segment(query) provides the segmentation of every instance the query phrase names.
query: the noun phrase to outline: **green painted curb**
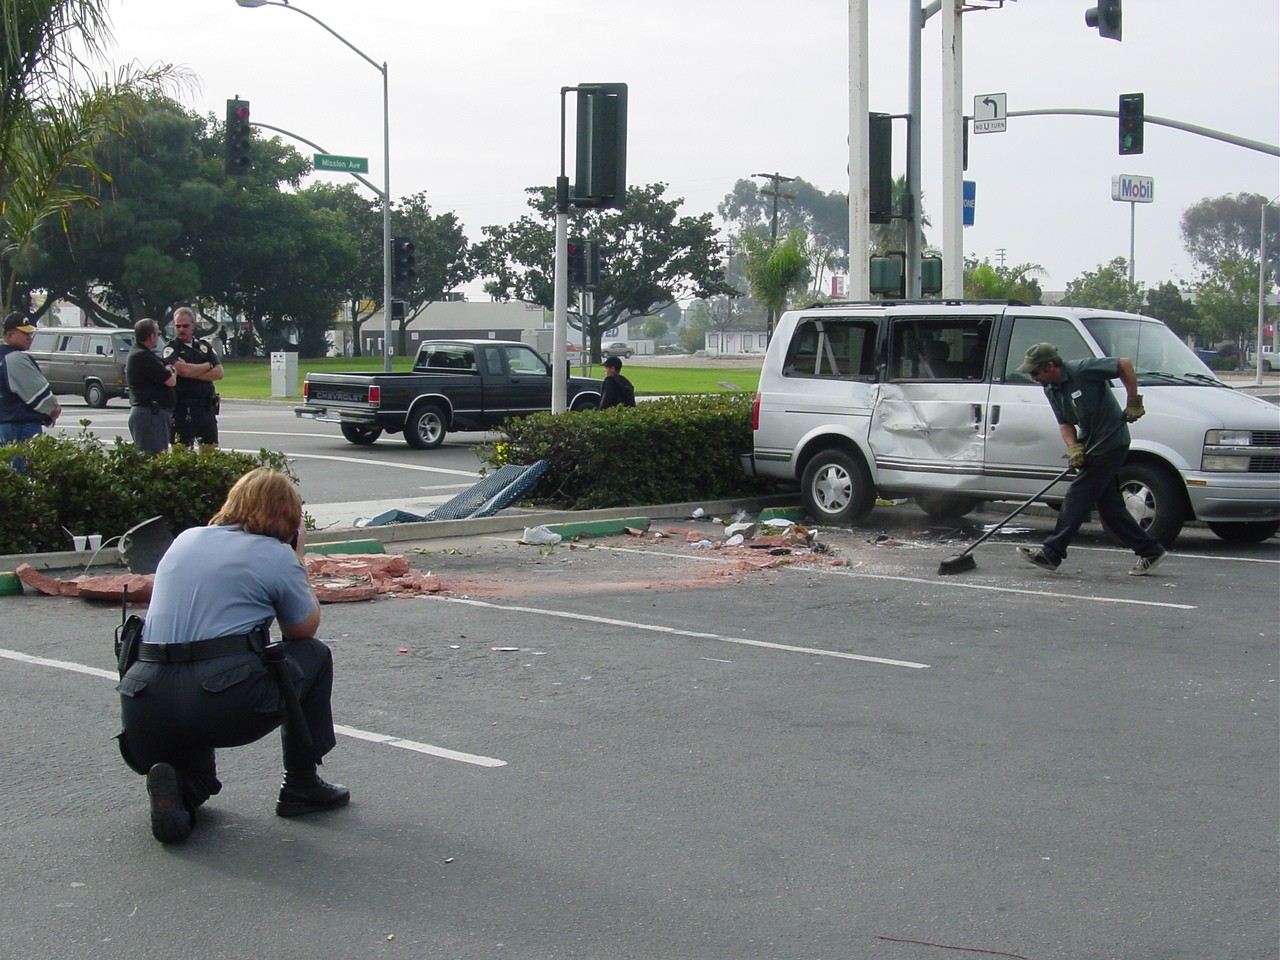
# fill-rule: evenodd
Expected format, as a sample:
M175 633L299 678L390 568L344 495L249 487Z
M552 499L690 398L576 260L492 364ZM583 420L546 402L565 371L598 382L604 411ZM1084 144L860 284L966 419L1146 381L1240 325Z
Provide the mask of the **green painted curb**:
M305 547L305 553L312 553L326 555L357 554L382 554L386 552L382 542L375 539L364 539L339 542L326 543L313 546L309 544Z
M627 528L640 529L647 529L652 521L646 517L638 517L548 525L548 529L567 540L579 536L607 536L623 534Z

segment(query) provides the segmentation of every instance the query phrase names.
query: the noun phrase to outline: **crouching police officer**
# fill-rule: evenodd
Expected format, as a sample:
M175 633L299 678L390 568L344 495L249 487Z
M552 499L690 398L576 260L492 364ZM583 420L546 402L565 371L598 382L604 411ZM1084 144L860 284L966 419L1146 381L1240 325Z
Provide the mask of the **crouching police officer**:
M218 443L217 413L219 400L213 383L223 378L224 370L217 355L207 341L195 339L196 316L192 308L183 306L174 310L173 321L175 338L166 345L162 355L165 364L173 366L177 375L173 441L191 447L198 441L203 445Z
M301 499L289 479L277 471L259 467L239 479L208 526L188 529L176 538L159 563L136 661L127 667L120 681L123 729L118 738L123 760L136 772L147 777L152 833L162 844L185 840L193 828L197 808L221 789L215 766L215 749L253 743L278 727L282 728L284 775L275 810L283 818L343 807L350 801L348 789L319 778L316 765L336 744L330 703L333 669L330 648L313 636L320 622L320 610L302 565L303 536ZM275 618L285 642L266 645L266 629Z

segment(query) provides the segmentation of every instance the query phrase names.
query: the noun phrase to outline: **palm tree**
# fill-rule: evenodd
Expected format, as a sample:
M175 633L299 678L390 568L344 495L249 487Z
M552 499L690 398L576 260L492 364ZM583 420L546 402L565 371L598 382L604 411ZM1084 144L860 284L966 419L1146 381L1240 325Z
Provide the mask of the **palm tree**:
M103 177L93 158L93 145L105 135L123 135L125 121L145 95L156 92L178 76L172 67L120 69L113 79L96 79L90 72L83 57L96 54L110 37L105 0L0 0L0 169L0 308L7 310L12 302L19 263L39 227L53 216L61 216L65 228L67 210L72 203L93 201L93 195L69 182L68 174L77 171L88 174L92 183Z
M811 276L806 232L798 228L790 231L774 244L760 234L745 230L739 237L746 254L742 268L752 297L768 310L768 331L772 333L774 320L786 307L792 293L802 289L807 285Z

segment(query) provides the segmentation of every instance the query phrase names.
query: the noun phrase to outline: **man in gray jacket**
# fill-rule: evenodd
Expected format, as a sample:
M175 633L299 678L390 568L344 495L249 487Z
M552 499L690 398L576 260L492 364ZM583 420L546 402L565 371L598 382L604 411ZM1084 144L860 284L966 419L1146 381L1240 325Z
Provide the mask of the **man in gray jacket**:
M3 322L3 343L0 347L0 443L20 442L41 434L45 425L53 426L62 411L37 363L27 354L37 327L25 313L14 312L7 315Z

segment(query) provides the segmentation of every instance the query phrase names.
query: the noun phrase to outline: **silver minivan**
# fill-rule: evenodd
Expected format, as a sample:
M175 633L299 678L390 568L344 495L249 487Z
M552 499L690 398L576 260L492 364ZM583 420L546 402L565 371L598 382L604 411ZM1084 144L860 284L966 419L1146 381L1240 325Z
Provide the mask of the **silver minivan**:
M103 407L111 397L128 397L125 366L134 339L132 330L104 327L46 327L40 326L33 337L30 354L37 362L55 394L81 394L90 407Z
M911 498L937 519L961 516L986 500L1029 499L1065 467L1065 450L1043 389L1016 368L1034 343L1052 342L1066 360L1121 355L1133 359L1148 414L1130 427L1133 442L1119 481L1130 511L1151 534L1170 546L1188 519L1202 520L1223 539L1258 542L1280 531L1280 412L1274 404L1226 387L1159 319L1110 311L995 302L923 301L862 304L833 302L786 313L778 321L763 364L753 414L753 453L743 458L748 473L799 483L809 516L828 525L854 522L868 515L877 497ZM1062 480L1042 497L1050 505L1059 505L1069 484Z

